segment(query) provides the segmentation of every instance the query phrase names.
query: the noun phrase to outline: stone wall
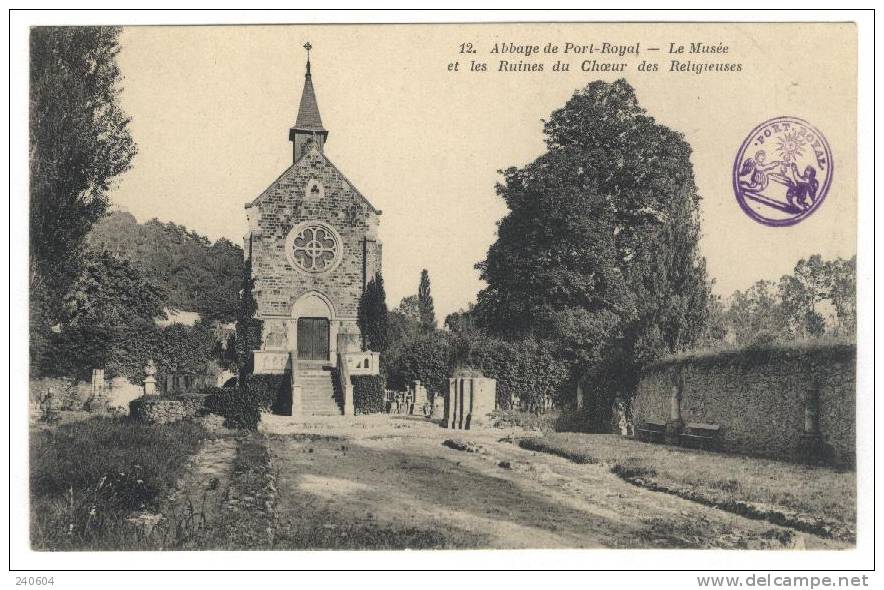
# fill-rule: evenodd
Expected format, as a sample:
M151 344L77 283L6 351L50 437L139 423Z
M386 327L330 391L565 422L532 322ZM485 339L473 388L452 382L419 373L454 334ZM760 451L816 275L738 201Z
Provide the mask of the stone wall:
M721 352L668 359L647 367L643 372L632 405L633 420L636 425L648 420L672 423L676 412L684 423L697 422L721 425L720 439L723 449L748 454L787 458L798 457L807 441L801 437L808 433L808 421L817 423L817 432L822 440L824 457L835 463L855 464L855 346L844 344L809 344Z
M154 396L143 396L130 402L129 407L130 417L141 422L160 424L175 422L187 418L195 417L202 409L204 404L204 396L193 394L173 398Z
M322 153L312 150L284 173L246 209L250 219L251 253L259 317L274 316L289 316L294 302L307 292L318 291L332 300L337 318L356 318L358 303L367 279L380 269L381 245L377 238L378 216L373 208ZM342 260L333 270L323 274L309 274L296 271L287 258L285 250L286 238L293 227L304 221L320 221L331 225L341 237L343 252ZM323 189L314 195L308 194L307 186L317 181Z

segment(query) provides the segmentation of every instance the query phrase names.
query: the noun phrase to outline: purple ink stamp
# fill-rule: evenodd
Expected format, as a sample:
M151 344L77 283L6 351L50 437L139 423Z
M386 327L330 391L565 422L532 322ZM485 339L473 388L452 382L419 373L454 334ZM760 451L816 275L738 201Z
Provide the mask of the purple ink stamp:
M733 169L733 186L737 200L744 212L759 223L771 226L788 226L796 224L813 213L822 203L831 185L833 169L833 160L830 148L824 136L814 127L804 120L794 117L778 117L758 125L743 142L735 159Z

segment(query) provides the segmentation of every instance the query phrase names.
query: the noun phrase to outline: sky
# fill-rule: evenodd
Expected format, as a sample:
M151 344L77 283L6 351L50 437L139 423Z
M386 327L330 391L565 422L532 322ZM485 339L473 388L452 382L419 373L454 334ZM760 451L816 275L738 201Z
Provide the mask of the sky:
M727 295L760 279L774 279L789 272L800 258L819 252L827 259L856 253L855 32L851 24L816 30L819 25L621 24L548 24L177 27L131 27L124 29L118 61L123 75L122 106L129 115L139 154L111 192L112 203L143 221L156 218L181 224L214 240L223 236L241 245L246 226L244 207L292 163L288 131L295 119L304 79L305 42L310 41L313 80L328 139L325 153L382 213L379 233L384 245L384 276L389 306L417 291L421 269L428 268L438 320L473 301L482 284L473 265L484 258L506 208L495 192L499 169L527 164L543 152L542 122L578 89L597 78L610 81L623 76L635 87L640 103L660 122L683 133L693 148L692 162L702 201L701 250L718 294ZM829 139L837 166L827 201L812 215L794 227L770 228L753 221L740 210L730 186L735 152L752 127L777 115L799 116L813 123ZM566 73L549 71L549 57L512 56L513 61L547 62L546 72L494 72L498 57L487 53L494 43L540 44L639 43L644 47L699 40L729 45L727 60L744 64L737 74L645 73L634 68L644 57L613 58L631 64L626 74L581 72L581 58L569 57L578 66ZM491 63L492 72L465 71L470 57ZM465 57L457 52L464 42L472 42L480 54ZM458 72L447 69L453 61L461 61Z

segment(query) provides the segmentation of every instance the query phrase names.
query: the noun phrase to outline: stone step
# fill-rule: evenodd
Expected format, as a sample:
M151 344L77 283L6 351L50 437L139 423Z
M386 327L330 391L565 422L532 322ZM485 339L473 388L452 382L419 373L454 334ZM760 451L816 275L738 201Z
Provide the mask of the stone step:
M334 388L330 387L313 387L301 386L302 396L313 395L329 395L329 396L334 394Z
M299 367L294 376L293 383L301 388L301 414L307 416L342 416L342 410L335 397L335 390L334 373L323 368L321 363L305 366L299 363Z

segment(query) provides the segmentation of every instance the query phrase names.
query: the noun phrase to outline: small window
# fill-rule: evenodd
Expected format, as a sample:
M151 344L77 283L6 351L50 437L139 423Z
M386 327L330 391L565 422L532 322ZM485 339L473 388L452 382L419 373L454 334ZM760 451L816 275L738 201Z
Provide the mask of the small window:
M311 179L306 185L305 194L306 199L321 199L324 195L324 189L323 185L319 181L315 179Z

